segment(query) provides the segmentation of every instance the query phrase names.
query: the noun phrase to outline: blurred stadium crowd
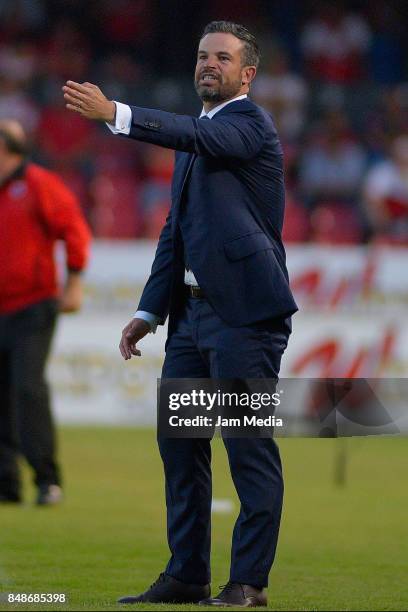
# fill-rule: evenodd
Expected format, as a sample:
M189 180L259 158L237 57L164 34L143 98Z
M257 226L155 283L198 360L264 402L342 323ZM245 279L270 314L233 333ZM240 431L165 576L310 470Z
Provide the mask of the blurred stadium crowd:
M107 129L66 111L60 87L66 79L96 82L110 99L177 112L199 114L200 108L192 83L197 41L206 22L224 18L243 23L258 36L263 57L251 97L273 113L285 152L287 190L286 241L349 244L372 242L408 244L408 38L404 29L408 19L408 3L403 1L375 0L368 2L320 2L285 0L209 0L202 2L173 0L0 0L0 118L19 118L32 137L34 160L58 171L80 199L95 236L107 238L157 237L169 207L173 152L111 136Z

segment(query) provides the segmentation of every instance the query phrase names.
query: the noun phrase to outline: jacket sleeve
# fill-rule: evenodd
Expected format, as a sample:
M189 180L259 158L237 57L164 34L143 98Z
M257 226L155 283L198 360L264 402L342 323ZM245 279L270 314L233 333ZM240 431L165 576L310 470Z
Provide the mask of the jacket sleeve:
M169 312L170 298L173 274L173 242L171 234L171 210L165 224L161 232L149 278L144 288L137 310L144 311L159 316L161 324L165 321Z
M88 260L91 234L76 197L54 173L44 171L42 175L37 178L36 185L39 207L39 214L46 230L55 240L61 240L65 243L67 268L72 271L80 271L85 268Z
M213 119L205 121L191 116L173 114L167 112L137 107L131 107L132 113L132 121L129 136L134 139L159 145L164 147L205 156L231 158L248 160L256 156L260 150L265 140L265 122L262 115L256 111L244 112L230 112L226 114L216 114Z

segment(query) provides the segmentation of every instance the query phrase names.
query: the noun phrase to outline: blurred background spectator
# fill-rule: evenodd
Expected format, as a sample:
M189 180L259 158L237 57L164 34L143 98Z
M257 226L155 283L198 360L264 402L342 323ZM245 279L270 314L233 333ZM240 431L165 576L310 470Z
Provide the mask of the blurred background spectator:
M312 79L323 83L337 83L347 85L352 85L366 76L366 60L371 40L371 28L362 14L358 14L352 10L347 10L344 2L338 1L336 2L320 2L316 4L313 17L305 22L301 32L301 48L307 73Z
M62 3L49 0L1 0L0 5L0 118L15 118L21 121L35 145L36 160L57 171L77 194L96 236L110 238L157 238L169 207L173 152L112 138L104 126L97 126L65 111L60 87L67 78L98 83L111 99L197 115L201 109L192 84L197 42L204 25L212 19L225 18L243 22L259 36L263 57L251 97L274 115L285 152L287 191L287 209L284 233L289 242L357 243L371 241L408 244L407 152L408 116L408 40L403 29L408 20L408 5L400 0L346 1L332 2L251 0L198 3L175 0L69 0Z
M290 70L289 58L283 49L271 47L263 50L263 64L253 84L252 93L255 100L273 115L282 140L292 142L301 136L304 128L306 115L306 105L308 89L305 79L300 75Z
M379 241L384 242L400 243L405 241L408 234L408 133L395 139L392 144L390 158L375 165L366 176L364 187L364 200L366 204L367 215L372 227L373 233Z

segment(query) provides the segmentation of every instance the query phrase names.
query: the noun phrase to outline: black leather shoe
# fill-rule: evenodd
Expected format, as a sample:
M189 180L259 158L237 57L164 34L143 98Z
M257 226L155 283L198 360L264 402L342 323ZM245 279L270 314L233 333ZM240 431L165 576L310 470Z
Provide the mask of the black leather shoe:
M197 603L204 598L210 596L210 586L206 585L190 584L184 583L162 572L159 577L150 587L147 591L137 596L126 596L119 599L117 603L126 604L132 604L145 602L158 603Z
M267 606L267 599L265 589L259 589L250 585L240 584L241 583L228 582L222 589L222 590L216 597L204 599L199 602L200 605L224 607L240 607L244 608L255 607L260 607Z

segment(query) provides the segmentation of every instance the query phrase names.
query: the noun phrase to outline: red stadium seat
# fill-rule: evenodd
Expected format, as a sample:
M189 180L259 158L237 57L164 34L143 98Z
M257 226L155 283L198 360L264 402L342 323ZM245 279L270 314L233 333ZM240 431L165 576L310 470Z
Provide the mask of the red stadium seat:
M309 216L305 208L300 204L288 197L286 201L284 225L283 226L283 238L286 243L296 243L308 241L310 236L310 227Z
M130 239L142 236L142 218L139 208L140 203L139 198L140 183L130 172L116 173L103 172L97 175L91 183L91 193L94 201L93 214L93 223L94 233L97 237Z
M312 238L314 242L322 244L357 244L361 242L362 238L362 228L356 213L349 205L338 203L327 202L319 205L313 212L311 216Z

